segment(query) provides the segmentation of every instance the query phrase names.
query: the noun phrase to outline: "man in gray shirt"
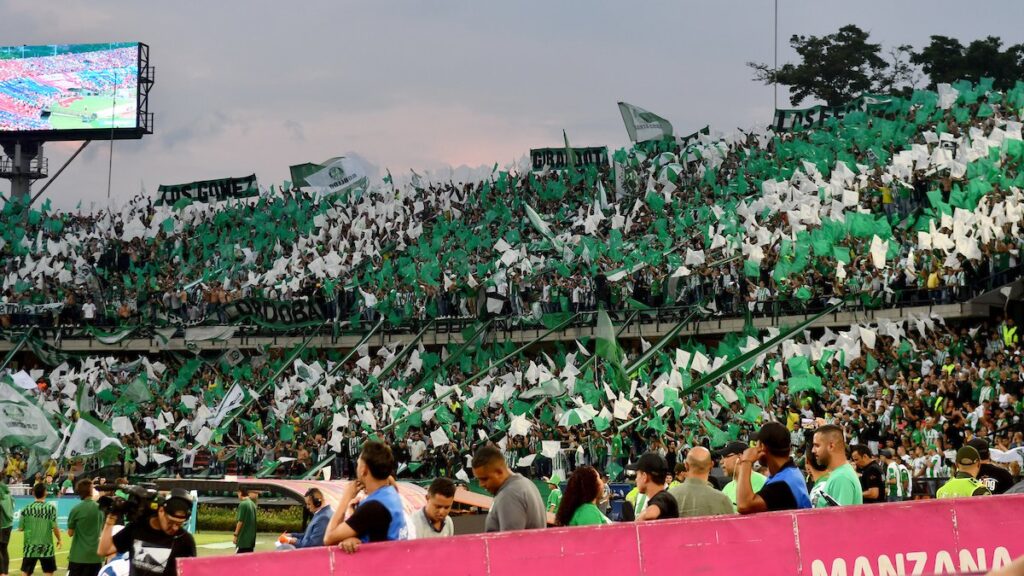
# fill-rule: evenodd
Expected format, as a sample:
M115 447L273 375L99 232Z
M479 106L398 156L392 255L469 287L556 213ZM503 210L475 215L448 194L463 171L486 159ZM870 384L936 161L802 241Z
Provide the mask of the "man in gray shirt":
M678 504L679 518L730 514L734 513L731 501L728 496L712 487L708 480L712 465L711 453L705 448L700 446L690 449L685 461L687 468L687 476L685 481L669 490L670 495L674 497Z
M495 496L484 527L487 532L494 532L542 528L546 527L546 511L539 492L534 483L519 474L511 473L500 450L491 444L477 450L472 461L473 472L480 485Z

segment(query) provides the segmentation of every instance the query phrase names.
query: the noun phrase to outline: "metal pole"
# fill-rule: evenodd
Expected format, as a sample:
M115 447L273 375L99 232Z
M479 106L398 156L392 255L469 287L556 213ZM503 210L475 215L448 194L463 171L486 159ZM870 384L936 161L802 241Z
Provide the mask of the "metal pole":
M28 204L30 207L61 174L66 168L84 149L91 141L87 139L66 162L61 167L57 172L42 188L42 189L31 198Z
M111 123L111 129L109 150L108 173L107 200L109 205L109 202L111 190L112 170L112 159L114 139L114 130L116 115L116 104L117 82L118 82L116 72L114 78L114 83L112 100Z
M774 60L773 69L775 73L774 76L773 90L774 94L774 109L778 110L777 95L777 88L778 84L777 80L778 62L778 0L774 0L774 41L773 45L774 49Z

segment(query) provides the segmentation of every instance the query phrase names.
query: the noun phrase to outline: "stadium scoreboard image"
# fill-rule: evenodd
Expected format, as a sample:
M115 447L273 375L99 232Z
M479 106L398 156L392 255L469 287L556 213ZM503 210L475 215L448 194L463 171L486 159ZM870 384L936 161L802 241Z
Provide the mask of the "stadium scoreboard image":
M0 140L21 140L34 139L42 141L139 138L152 131L152 116L148 112L148 91L152 84L152 71L148 63L148 46L137 42L0 47Z

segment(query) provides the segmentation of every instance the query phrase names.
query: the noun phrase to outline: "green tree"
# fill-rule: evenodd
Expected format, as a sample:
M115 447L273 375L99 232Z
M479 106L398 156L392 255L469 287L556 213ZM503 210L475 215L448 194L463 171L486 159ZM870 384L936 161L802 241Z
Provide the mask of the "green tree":
M797 35L791 37L790 44L803 61L799 64L788 63L776 70L764 63L747 62L755 72L755 80L769 84L778 83L789 87L790 99L794 106L808 97L822 99L829 105L841 104L864 92L887 88L891 89L904 80L886 73L891 66L880 54L881 45L869 43L869 34L853 24L841 27L836 33L821 37Z
M939 35L932 35L930 44L912 56L910 61L920 66L929 79L929 88L933 89L940 83L951 83L964 79L976 82L982 78L989 77L994 79L994 87L999 90L1011 89L1018 79L1024 78L1024 44L1018 44L1002 49L1002 39L992 36L973 41L966 47L957 39Z

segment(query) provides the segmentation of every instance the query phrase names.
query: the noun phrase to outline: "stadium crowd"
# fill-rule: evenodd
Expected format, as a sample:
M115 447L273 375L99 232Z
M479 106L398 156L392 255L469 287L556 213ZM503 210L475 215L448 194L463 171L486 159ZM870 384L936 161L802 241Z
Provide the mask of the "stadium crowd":
M749 315L818 311L840 300L856 308L961 301L1018 277L1023 145L1020 121L1024 84L1002 94L983 83L899 98L808 130L779 134L757 130L720 139L705 136L683 150L667 139L615 152L615 171L593 168L535 173L495 171L481 183L417 182L408 186L386 185L341 198L291 190L238 203L157 205L139 196L122 208L87 211L22 210L8 202L2 215L3 306L0 326L15 331L32 324L55 336L84 330L98 338L206 324L261 324L260 318L238 315L235 303L245 299L317 301L329 312L319 320L358 332L382 317L391 331L443 317L502 317L512 323L560 325L574 312L689 306L703 314ZM798 455L805 452L819 420L844 429L847 441L904 464L916 479L947 477L958 450L975 437L984 438L1017 476L1024 437L1021 358L1016 326L1010 314L987 321L951 321L925 316L803 332L772 346L777 329L729 334L719 340L674 341L645 358L652 344L634 341L624 358L645 360L627 375L625 359L587 342L543 344L526 349L485 337L470 347L360 347L349 355L322 349L266 350L238 358L171 353L75 358L37 339L31 348L47 367L26 370L27 389L65 430L94 415L126 449L47 462L40 472L54 478L111 464L126 475L150 473L304 475L329 462L335 476L351 476L363 445L373 436L391 445L400 477L451 476L468 482L474 450L488 440L499 443L509 468L536 477L564 476L587 464L618 480L649 451L661 455L672 470L698 448L716 449L753 437L765 422L782 422ZM27 449L7 453L3 473L15 482L29 469ZM727 378L695 390L691 385L728 364ZM297 327L263 322L266 330L293 330ZM925 482L913 491L935 493Z

